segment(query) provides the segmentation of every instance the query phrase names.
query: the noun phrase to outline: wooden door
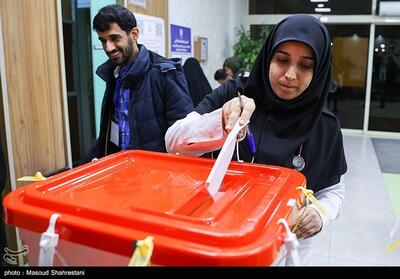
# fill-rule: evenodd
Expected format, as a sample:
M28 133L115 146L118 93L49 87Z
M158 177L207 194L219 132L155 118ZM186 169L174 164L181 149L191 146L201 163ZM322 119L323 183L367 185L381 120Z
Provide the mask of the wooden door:
M38 171L44 172L44 173L64 168L68 165L68 143L65 127L64 98L62 76L61 53L59 41L59 30L57 0L1 0L0 7L2 26L4 60L5 68L5 79L7 83L6 95L9 107L9 115L5 115L10 124L11 129L12 153L8 155L13 157L15 175L14 179L26 175L31 175Z

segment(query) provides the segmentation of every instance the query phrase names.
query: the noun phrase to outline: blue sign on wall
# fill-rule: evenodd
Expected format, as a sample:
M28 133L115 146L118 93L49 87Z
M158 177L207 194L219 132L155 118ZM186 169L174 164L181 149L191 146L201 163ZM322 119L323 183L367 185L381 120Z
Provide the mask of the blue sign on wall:
M171 52L180 53L191 54L192 50L191 41L191 29L186 27L171 24L170 26L171 42Z

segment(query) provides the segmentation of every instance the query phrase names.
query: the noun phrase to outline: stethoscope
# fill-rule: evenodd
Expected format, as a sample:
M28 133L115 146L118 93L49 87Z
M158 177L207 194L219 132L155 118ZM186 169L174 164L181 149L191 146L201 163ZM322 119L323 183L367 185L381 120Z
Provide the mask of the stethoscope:
M295 155L292 160L292 165L294 168L295 169L300 172L301 171L304 169L305 165L305 161L303 157L301 155L303 147L303 145L301 145L298 155Z
M253 155L251 162L252 163L254 162L255 154L255 148L253 136L250 131L248 127L247 128L247 132L246 129L243 129L238 133L236 145L236 152L237 160L243 162L239 157L239 142L243 140L245 138L246 134L251 135L251 141L249 141L251 151ZM292 165L294 169L300 172L301 171L305 168L305 159L301 156L302 154L303 144L302 144L299 149L299 153L293 157L292 161Z

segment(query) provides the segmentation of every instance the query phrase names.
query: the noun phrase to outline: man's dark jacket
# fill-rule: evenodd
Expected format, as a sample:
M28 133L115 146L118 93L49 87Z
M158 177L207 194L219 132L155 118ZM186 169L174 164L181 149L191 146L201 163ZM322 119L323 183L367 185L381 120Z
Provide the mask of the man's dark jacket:
M130 134L132 149L138 149L163 152L166 152L164 137L167 130L174 122L184 117L193 110L193 105L188 90L184 74L181 65L177 59L167 59L155 53L148 50L142 45L138 45L140 50L132 68L122 83L122 88L128 88L132 91L128 111ZM113 97L115 86L115 78L114 73L115 67L110 60L98 67L96 74L106 82L106 91L103 99L99 137L96 144L85 158L84 163L89 161L94 158L100 158L120 150L110 143L110 125L114 109Z

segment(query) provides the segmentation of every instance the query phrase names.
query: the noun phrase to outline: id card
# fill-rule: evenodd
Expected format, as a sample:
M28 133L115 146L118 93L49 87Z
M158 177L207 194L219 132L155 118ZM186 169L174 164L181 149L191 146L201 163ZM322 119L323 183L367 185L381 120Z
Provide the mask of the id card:
M117 146L119 146L119 127L117 123L113 121L111 121L111 128L110 141L116 145Z

